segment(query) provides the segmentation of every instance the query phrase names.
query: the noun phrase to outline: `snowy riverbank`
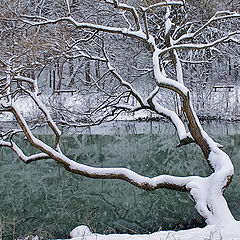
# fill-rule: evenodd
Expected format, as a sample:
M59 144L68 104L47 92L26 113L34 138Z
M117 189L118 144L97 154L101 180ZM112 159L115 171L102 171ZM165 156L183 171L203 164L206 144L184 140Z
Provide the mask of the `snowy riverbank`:
M37 123L40 119L40 112L38 108L30 98L22 97L17 99L16 103L19 109L27 121ZM208 113L200 111L196 111L200 121L211 121L215 120L232 121L232 122L236 121L240 121L240 115L235 111L230 111L230 110L223 113L220 111L209 111ZM165 120L167 119L157 114L151 113L146 110L142 110L134 113L127 113L125 112L120 114L115 120L132 121L156 121ZM84 105L81 101L76 100L78 95L77 94L73 96L68 96L68 99L65 95L63 96L57 96L62 105L69 109L75 106L75 108L80 108L81 104ZM12 113L6 112L0 112L0 122L14 122L16 121ZM51 107L49 105L49 96L45 95L41 95L41 100L46 104L47 108L51 111ZM73 121L78 121L79 119L72 118ZM232 99L232 105L236 107ZM58 123L58 118L54 120Z
M160 231L155 233L149 234L136 235L122 234L114 234L104 235L91 233L87 227L83 226L78 227L71 232L71 234L74 240L240 240L240 226L230 229L224 229L221 227L211 225L213 226L208 226L204 228L196 228L187 230L175 231Z

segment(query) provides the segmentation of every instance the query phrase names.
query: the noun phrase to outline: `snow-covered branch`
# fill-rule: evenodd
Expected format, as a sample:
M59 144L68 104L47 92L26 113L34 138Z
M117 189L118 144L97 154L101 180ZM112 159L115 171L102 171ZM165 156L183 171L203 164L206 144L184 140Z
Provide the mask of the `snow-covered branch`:
M11 147L11 143L3 140L0 140L0 146L3 147Z
M165 2L161 2L148 6L149 7L144 7L140 8L144 11L147 11L155 9L159 7L172 6L184 6L184 1L163 1Z
M32 92L28 90L23 87L20 88L30 95L30 97L31 97L38 107L42 112L45 116L47 122L50 127L54 133L56 137L56 139L55 146L58 151L62 151L60 149L59 140L60 142L61 132L59 128L58 128L56 124L53 120L49 112L45 106L39 98L38 95L38 89L37 84L35 81L33 86L34 88L34 92Z
M51 20L49 19L45 21L41 21L37 22L27 20L23 20L23 22L32 26L41 26L51 24L55 24L63 22L65 22L69 23L73 25L78 29L91 29L97 31L108 32L106 33L121 34L130 37L138 39L142 41L146 41L146 35L141 29L136 31L131 30L126 28L113 27L95 24L88 23L82 22L77 22L73 17L69 16L70 17L64 17L56 19Z
M217 22L228 19L240 18L240 14L235 12L225 11L220 11L216 13L211 19L207 21L204 25L194 32L192 37L195 37L200 33L206 28L212 24L213 22Z
M235 31L230 33L229 33L225 36L214 41L208 43L202 44L195 43L197 44L195 44L191 43L175 45L175 44L170 47L163 49L159 50L159 54L164 54L172 50L183 49L194 49L198 50L210 48L222 43L226 43L232 40L232 36L239 35L240 33L240 31Z
M193 39L199 35L201 33L207 28L211 26L214 22L217 22L229 19L240 18L240 14L235 12L225 11L220 11L218 12L204 24L199 28L193 32L192 33L191 29L194 23L190 22L189 22L182 26L177 28L174 32L173 36L175 45L176 44L178 44L182 41L186 40ZM178 31L182 30L182 28L187 26L188 25L190 26L186 34L182 34L179 38L175 39L176 34L177 36Z
M9 147L13 150L22 161L27 164L32 162L42 160L49 159L49 156L48 155L44 153L40 153L29 156L26 156L21 149L22 148L19 148L15 142L11 141L11 143Z
M187 191L186 185L190 183L194 179L199 177L177 177L166 175L162 175L157 177L151 178L145 177L138 174L128 169L122 168L97 168L84 165L76 162L66 157L63 153L56 150L52 148L34 136L31 132L27 124L22 115L15 104L12 104L12 110L15 116L27 137L29 142L35 147L43 152L42 154L36 154L29 157L25 156L19 147L13 142L11 147L22 160L27 163L33 161L44 159L51 158L62 164L68 171L93 178L110 179L121 179L127 181L136 186L143 189L148 190L154 190L160 188L177 189L175 190ZM2 145L9 145L2 141Z

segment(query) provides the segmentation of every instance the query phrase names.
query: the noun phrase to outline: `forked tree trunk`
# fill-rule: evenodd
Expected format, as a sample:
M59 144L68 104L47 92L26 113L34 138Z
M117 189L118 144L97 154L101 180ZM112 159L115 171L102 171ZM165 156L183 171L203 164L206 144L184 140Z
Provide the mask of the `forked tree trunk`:
M191 105L190 97L189 95L183 99L183 109L185 113L188 120L188 127L191 134L194 140L200 147L207 161L213 172L209 177L203 178L195 187L193 183L189 184L190 189L190 193L194 199L196 203L196 209L201 216L205 219L207 224L218 224L225 227L237 229L235 228L240 226L239 225L232 215L230 211L227 203L223 195L225 189L231 182L234 171L232 163L228 155L219 148L221 146L213 141L202 128L196 115Z

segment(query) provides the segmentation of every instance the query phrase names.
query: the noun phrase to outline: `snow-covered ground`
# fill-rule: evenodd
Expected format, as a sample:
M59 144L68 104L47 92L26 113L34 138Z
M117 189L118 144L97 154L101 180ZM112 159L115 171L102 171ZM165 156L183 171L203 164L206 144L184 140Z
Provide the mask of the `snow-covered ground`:
M114 234L104 235L92 233L86 226L80 226L74 229L71 233L72 239L77 240L240 240L240 223L238 228L232 229L223 229L222 227L216 226L211 225L204 228L196 228L188 230L174 231L160 231L155 233L149 234L136 235L122 234Z
M197 100L196 93L194 92L192 93L193 97L193 104L198 115L202 117L210 117L210 119L216 117L217 119L236 120L240 120L240 116L239 103L238 97L240 94L240 86L235 86L234 90L230 92L224 89L217 92L213 92L209 95L209 99L205 99L206 102L201 105L205 106L204 109L201 109ZM16 102L17 106L22 113L25 118L30 121L38 119L40 115L40 111L38 108L30 98L25 96L21 96L23 97L18 98ZM76 93L72 95L68 93L64 93L61 95L56 95L56 99L62 103L66 108L72 109L73 107L77 109L83 107L86 103L86 99L82 97ZM120 114L116 120L130 120L145 119L159 117L159 115L152 114L145 110L143 110L133 113L128 113ZM0 114L0 121L14 121L14 117L12 113L4 112ZM40 98L47 106L49 101L49 95L42 94ZM95 98L96 102L98 98L97 95ZM167 103L168 96L165 96Z
M234 229L228 230L221 228L223 227L215 226L211 225L204 228L196 228L187 230L175 231L160 231L155 233L147 234L141 234L137 235L137 234L132 235L128 234L111 234L107 235L92 233L87 226L79 226L74 229L70 234L71 240L240 240L240 224L238 229L232 230ZM19 240L40 240L43 238L36 236L30 236L23 239L16 239ZM65 240L63 239L55 239L58 240Z

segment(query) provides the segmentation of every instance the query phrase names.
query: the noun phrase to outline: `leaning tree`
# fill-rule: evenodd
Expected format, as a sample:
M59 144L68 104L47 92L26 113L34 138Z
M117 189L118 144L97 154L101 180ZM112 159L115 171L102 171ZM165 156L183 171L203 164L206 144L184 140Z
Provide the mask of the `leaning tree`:
M239 44L239 32L236 28L239 24L239 14L230 10L218 10L209 17L204 13L204 7L194 6L185 1L126 1L110 0L88 1L69 1L58 3L51 1L30 2L24 1L2 1L6 7L1 15L1 36L4 43L1 47L0 110L2 114L11 113L20 127L1 131L0 146L12 149L24 163L48 159L53 159L70 172L92 178L107 179L122 179L140 188L150 191L161 188L171 189L188 192L195 201L198 213L205 219L207 224L218 224L229 227L238 226L238 222L233 218L223 194L226 188L230 183L235 170L228 155L221 150L222 146L211 138L204 130L193 108L190 90L184 85L185 64L203 64L226 50L225 45ZM153 177L147 177L125 168L99 168L79 163L68 158L61 149L61 133L58 124L72 126L88 126L112 120L123 112L136 112L145 110L168 119L175 128L179 139L179 147L192 143L197 144L201 149L204 157L212 172L208 177L192 176L181 177L168 175L161 175ZM92 97L90 109L82 108L83 101L66 101L61 104L56 104L56 98L50 97L49 101L44 101L50 92L42 89L46 83L42 73L58 62L67 63L69 67L68 73L64 74L67 67L62 67L60 74L65 76L63 80L68 87L75 86L77 96ZM19 100L23 96L31 100L40 112L42 117L37 124L27 122L24 113L19 110ZM40 127L44 124L49 126L55 137L55 146L49 145L37 137L31 129ZM39 151L28 157L15 141L15 136L23 133L30 144ZM84 122L79 124L79 118Z

